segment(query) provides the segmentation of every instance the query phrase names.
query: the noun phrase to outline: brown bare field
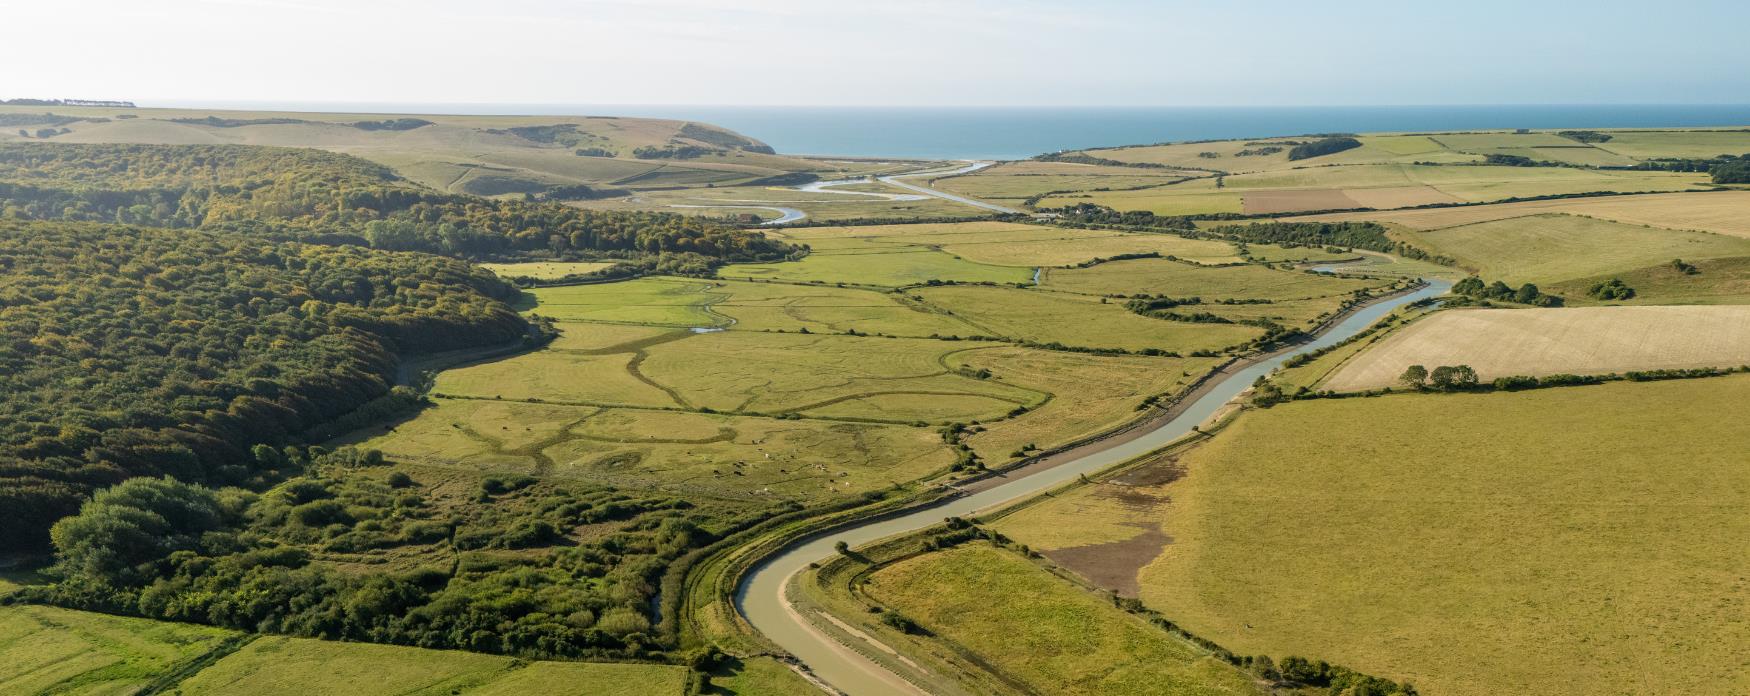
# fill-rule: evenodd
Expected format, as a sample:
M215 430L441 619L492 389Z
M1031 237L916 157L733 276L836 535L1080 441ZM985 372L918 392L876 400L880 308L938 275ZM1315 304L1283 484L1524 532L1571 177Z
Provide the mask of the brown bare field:
M1750 363L1750 306L1636 306L1533 309L1482 309L1439 312L1392 335L1339 369L1325 386L1336 391L1356 391L1393 385L1406 367L1415 364L1428 366L1468 364L1485 380L1511 375L1592 374L1639 370L1737 366Z
M1503 219L1550 213L1569 213L1620 222L1669 228L1707 231L1750 238L1750 191L1721 191L1612 196L1391 212L1340 213L1302 218L1308 220L1370 220L1399 224L1413 229L1429 230Z
M1408 186L1344 189L1343 193L1362 207L1386 209L1445 203L1456 203L1461 201L1431 186L1421 185Z
M1299 190L1272 190L1249 192L1245 193L1242 200L1243 211L1248 214L1297 212L1296 211L1331 210L1363 207L1339 189L1301 189Z

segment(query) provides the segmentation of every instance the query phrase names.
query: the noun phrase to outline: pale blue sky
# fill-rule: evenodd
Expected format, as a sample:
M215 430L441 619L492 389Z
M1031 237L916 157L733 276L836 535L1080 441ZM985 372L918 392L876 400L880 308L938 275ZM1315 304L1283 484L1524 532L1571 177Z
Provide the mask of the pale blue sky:
M250 0L60 0L6 4L8 72L0 96L113 98L142 100L243 100L461 103L939 105L1285 105L1563 103L1740 103L1750 101L1750 70L1742 52L1750 3L1718 0L1565 2L1503 1L1196 2L973 0Z

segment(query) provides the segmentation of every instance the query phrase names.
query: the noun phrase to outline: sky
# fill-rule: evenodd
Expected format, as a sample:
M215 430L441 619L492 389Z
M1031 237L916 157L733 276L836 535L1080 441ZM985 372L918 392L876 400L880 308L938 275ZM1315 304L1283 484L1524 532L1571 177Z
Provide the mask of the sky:
M1456 3L1346 1L932 0L255 0L0 0L9 27L0 52L14 68L0 82L0 97L124 99L149 104L213 102L995 106L1739 103L1750 101L1750 75L1740 49L1750 3L1734 0L1552 2L1479 0Z

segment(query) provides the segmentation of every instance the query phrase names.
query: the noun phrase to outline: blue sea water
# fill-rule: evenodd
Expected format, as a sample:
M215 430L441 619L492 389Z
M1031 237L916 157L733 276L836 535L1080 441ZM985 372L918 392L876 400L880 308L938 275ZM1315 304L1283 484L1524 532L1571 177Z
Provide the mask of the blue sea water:
M1750 127L1750 104L1710 105L1544 105L1210 107L796 107L537 104L189 103L149 104L155 106L398 113L584 115L636 116L696 120L723 126L761 140L783 153L947 159L1017 159L1058 150L1175 141L1258 137L1330 132L1389 132L1521 128Z

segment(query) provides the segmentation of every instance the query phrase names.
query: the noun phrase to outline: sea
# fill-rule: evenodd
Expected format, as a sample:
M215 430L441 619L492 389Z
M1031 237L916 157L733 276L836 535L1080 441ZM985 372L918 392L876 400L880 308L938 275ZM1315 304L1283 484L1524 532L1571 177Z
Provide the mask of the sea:
M1750 127L1750 104L1641 104L1381 106L994 107L856 107L527 104L351 103L187 101L141 103L145 106L377 113L635 116L695 120L722 126L768 143L781 153L932 159L1021 159L1053 151L1133 144L1347 132L1409 132L1533 128Z

